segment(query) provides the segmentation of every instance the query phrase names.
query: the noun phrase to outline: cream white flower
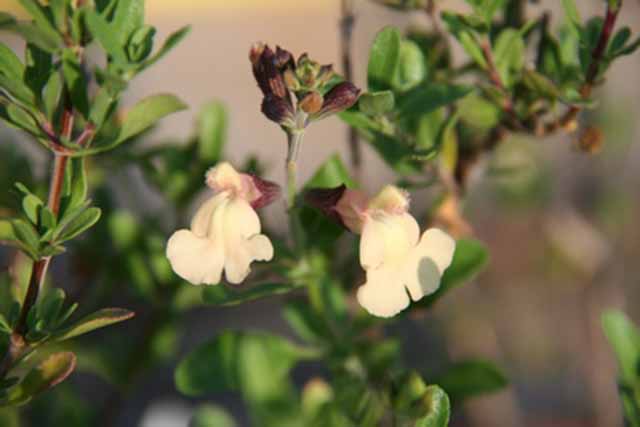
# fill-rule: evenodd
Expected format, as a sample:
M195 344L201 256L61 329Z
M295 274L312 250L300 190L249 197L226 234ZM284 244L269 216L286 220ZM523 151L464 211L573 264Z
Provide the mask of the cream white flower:
M175 232L167 242L166 255L174 271L181 277L193 284L216 284L220 282L223 270L228 282L236 284L241 283L250 272L250 264L254 261L267 261L273 258L273 246L266 235L261 234L261 224L255 209L264 206L274 199L278 192L277 185L247 174L238 173L229 163L222 163L208 171L206 175L206 183L216 194L200 206L192 220L190 229L182 229Z
M377 196L369 201L362 192L347 189L343 186L332 190L314 190L308 200L329 215L337 219L354 233L361 234L360 247L360 262L366 272L366 282L358 289L357 298L361 306L374 315L382 317L391 317L403 310L409 305L410 299L417 301L438 289L442 275L451 263L455 247L455 240L441 230L434 228L428 230L421 235L418 223L408 212L409 202L407 194L398 188L391 186L385 187Z

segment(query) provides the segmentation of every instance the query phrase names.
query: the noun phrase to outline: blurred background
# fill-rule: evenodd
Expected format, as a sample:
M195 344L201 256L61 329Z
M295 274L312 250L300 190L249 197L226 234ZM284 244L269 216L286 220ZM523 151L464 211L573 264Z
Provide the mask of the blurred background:
M406 362L428 371L448 360L480 356L495 360L512 382L506 391L469 401L452 422L453 426L617 427L623 425L616 388L614 359L601 331L600 314L604 308L619 307L640 322L638 303L640 278L640 144L634 143L640 131L640 55L631 56L616 63L596 96L601 99L598 109L581 117L604 132L604 147L598 155L585 155L568 136L539 140L512 138L503 143L490 158L484 159L470 183L464 213L478 239L486 243L492 255L489 267L475 282L447 296L426 318L402 320L389 331L403 339ZM199 108L214 98L225 102L230 116L226 154L231 161L242 165L251 154L260 158L267 178L283 183L284 138L277 126L265 120L258 109L261 97L251 74L247 49L257 40L279 45L296 54L308 52L321 63L334 63L339 72L339 32L340 4L338 0L182 0L148 0L146 20L157 27L160 39L185 24L192 24L192 33L163 62L134 81L124 100L125 105L158 91L176 93L192 108L168 118L141 142L151 145L190 137ZM98 412L108 425L153 427L186 426L197 401L183 397L174 388L173 371L177 358L224 327L268 328L288 334L274 299L231 308L197 308L188 312L179 331L168 331L157 345L172 346L173 356L128 381L126 395L114 393L113 386L84 366L66 384L41 398L33 408L43 408L59 399L78 399L78 411ZM364 87L368 49L376 32L383 26L429 25L425 15L394 12L366 0L355 0L354 53L354 82ZM307 134L301 158L301 181L305 181L326 158L336 152L348 159L346 125L336 118L315 124ZM135 168L125 169L105 178L117 194L115 206L149 216L163 216L161 199L148 189ZM136 344L155 320L142 304L128 301L124 292L110 297L120 305L138 311L136 319L81 339L98 343L104 334L120 334L122 346L116 352ZM24 141L19 133L0 125L0 146L34 158L33 176L43 178L47 173L46 155ZM393 174L365 143L362 186L371 193L393 179ZM212 395L205 400L227 407L242 422L248 421L236 394ZM640 1L626 0L619 24L640 30ZM72 297L78 294L68 276L69 259L65 256L53 269L60 286L68 288ZM266 210L266 225L277 231L284 228L284 207L278 203ZM548 9L561 17L559 0L540 0L530 5L528 11L533 17ZM602 0L576 0L583 17L603 13ZM413 194L416 213L433 202L429 191ZM314 366L303 366L294 373L301 384L318 373ZM14 254L0 248L0 266L6 271L14 260ZM4 155L0 161L0 175L7 175L14 157ZM15 1L1 0L0 10L20 13ZM463 1L441 0L440 8L461 9ZM2 40L20 51L19 41L2 33ZM32 415L32 426L43 425Z

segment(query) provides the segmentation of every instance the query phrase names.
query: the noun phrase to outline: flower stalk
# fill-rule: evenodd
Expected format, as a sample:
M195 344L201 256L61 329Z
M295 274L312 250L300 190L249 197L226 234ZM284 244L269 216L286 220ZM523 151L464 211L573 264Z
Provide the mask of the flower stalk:
M287 197L286 201L288 210L294 209L297 190L297 168L298 170L297 162L299 155L304 135L304 129L296 129L294 130L287 131L287 137L288 147L286 161L286 185Z

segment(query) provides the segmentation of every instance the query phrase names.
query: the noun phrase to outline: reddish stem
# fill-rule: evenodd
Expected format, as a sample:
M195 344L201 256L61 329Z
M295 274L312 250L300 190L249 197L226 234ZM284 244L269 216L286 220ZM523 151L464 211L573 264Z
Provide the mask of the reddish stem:
M8 371L12 368L13 364L20 356L27 345L25 337L28 332L27 320L30 311L37 302L39 291L45 279L51 257L45 257L34 261L26 295L22 305L19 317L12 334L8 349L0 365L0 378L4 378ZM69 157L56 152L49 190L48 206L56 217L59 212L60 202L66 167ZM67 107L63 113L61 137L67 140L71 137L73 125L73 113L70 104L65 101Z

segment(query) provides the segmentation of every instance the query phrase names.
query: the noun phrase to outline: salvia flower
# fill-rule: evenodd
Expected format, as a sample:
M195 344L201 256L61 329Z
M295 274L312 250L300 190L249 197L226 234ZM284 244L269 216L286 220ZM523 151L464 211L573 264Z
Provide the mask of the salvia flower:
M366 273L366 282L358 289L357 298L361 306L373 315L381 317L391 317L403 310L409 305L410 300L417 301L438 289L442 275L451 263L455 247L455 240L443 231L435 228L428 229L421 236L418 224L408 211L409 201L408 194L394 186L387 186L374 198L368 199L364 193L341 186L335 189L311 190L306 197L309 202L337 220L354 233L361 235L360 244L360 262Z
M267 118L289 129L303 129L311 121L318 120L347 109L357 102L360 90L350 82L340 82L341 78L334 73L331 65L322 65L310 59L306 53L301 55L296 62L290 52L279 47L275 51L263 43L257 43L252 46L249 56L254 76L264 96L261 109Z
M206 184L214 191L214 195L201 205L192 220L190 228L176 231L167 242L166 255L173 269L179 276L195 285L219 283L224 269L227 282L235 284L241 283L250 272L250 264L254 261L267 261L273 258L273 247L267 236L261 233L261 226L259 218L255 210L272 202L279 194L279 187L275 184L248 174L239 173L226 161L209 170L206 175Z

